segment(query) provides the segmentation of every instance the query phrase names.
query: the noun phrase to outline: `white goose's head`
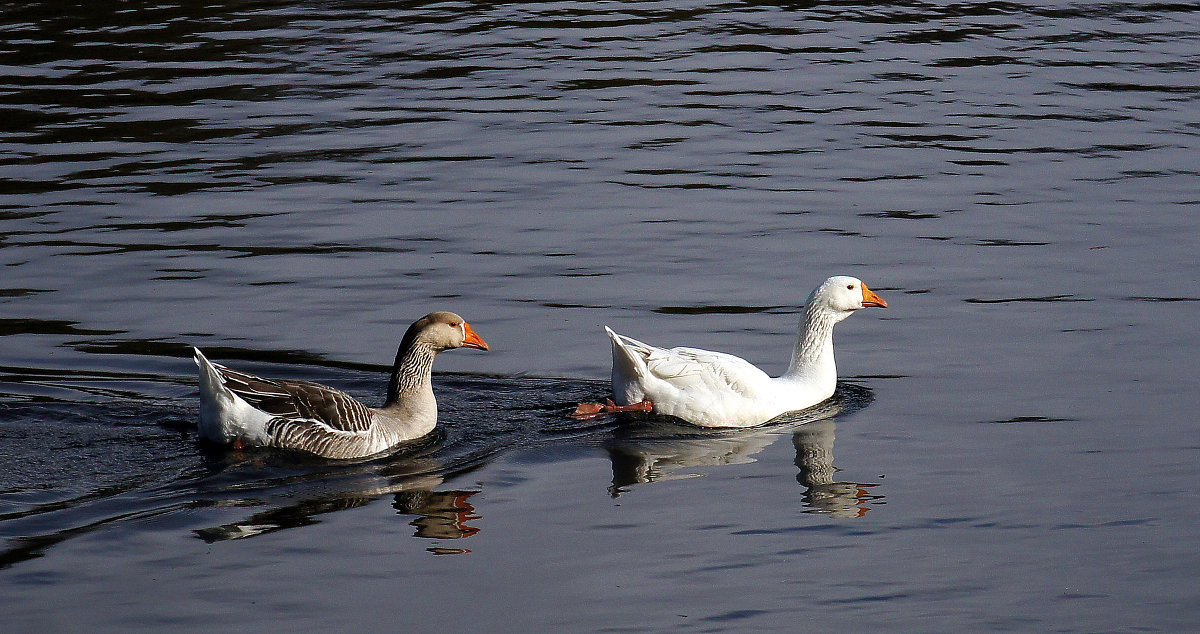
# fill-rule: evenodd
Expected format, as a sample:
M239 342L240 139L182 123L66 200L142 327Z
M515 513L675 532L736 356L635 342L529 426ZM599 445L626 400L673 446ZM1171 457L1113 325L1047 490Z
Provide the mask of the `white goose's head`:
M816 288L809 297L807 305L815 308L819 307L832 313L839 321L847 317L855 311L867 307L887 308L887 303L857 278L849 276L832 276Z
M489 349L488 345L471 327L464 319L455 313L441 311L431 313L414 322L405 338L413 337L414 341L428 344L436 351L465 347L485 350Z

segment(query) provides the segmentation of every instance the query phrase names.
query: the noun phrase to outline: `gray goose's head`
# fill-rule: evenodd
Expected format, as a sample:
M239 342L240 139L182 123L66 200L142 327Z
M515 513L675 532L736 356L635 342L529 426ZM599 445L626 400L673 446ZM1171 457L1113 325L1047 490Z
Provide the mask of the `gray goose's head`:
M431 313L414 322L404 337L407 346L402 345L403 348L418 344L424 344L438 352L450 349L466 347L488 351L489 346L460 315L449 312L440 311Z

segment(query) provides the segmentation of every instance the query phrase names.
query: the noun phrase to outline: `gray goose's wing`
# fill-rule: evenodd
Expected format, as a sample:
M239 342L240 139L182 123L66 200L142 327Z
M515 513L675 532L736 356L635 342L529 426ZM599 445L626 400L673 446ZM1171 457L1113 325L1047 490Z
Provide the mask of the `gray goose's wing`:
M228 389L253 406L274 416L289 419L306 419L319 421L332 429L349 432L366 431L371 426L372 415L370 409L346 393L320 384L306 381L267 379L214 364Z

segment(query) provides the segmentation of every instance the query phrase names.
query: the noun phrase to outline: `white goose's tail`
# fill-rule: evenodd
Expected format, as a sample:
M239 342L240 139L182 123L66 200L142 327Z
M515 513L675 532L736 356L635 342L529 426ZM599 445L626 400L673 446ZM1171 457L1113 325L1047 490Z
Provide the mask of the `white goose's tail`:
M651 347L641 342L617 333L605 325L605 330L611 340L613 361L611 378L614 401L619 405L626 405L639 402L646 398L641 386L647 373L646 360L650 353Z

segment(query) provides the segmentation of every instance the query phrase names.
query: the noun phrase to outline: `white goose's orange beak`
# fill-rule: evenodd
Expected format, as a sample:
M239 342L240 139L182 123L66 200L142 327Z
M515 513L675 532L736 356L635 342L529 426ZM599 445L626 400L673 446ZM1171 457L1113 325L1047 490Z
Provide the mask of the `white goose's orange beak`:
M887 308L888 304L874 292L869 289L865 284L861 284L863 297L862 303L863 307L872 307Z
M489 348L488 344L474 331L468 323L463 322L462 327L463 325L464 334L463 347L474 348L487 351Z

